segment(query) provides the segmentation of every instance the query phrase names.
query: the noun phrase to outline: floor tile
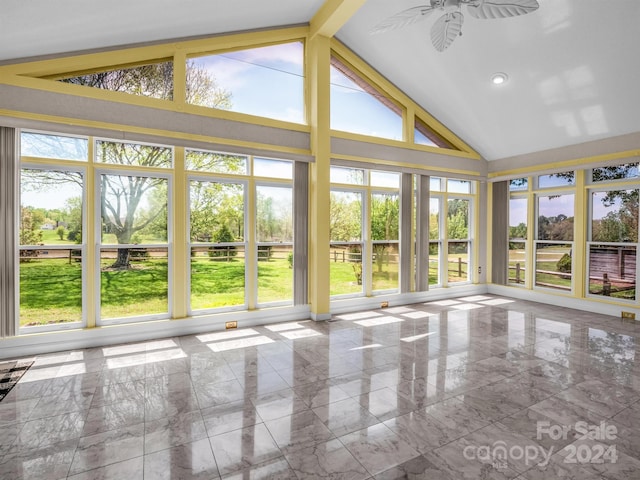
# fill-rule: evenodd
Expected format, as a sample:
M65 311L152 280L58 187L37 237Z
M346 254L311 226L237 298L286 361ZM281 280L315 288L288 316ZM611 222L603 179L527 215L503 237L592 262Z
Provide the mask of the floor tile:
M349 451L365 468L372 475L376 475L394 466L399 465L419 455L415 449L384 424L377 424L370 427L339 437L340 441Z
M339 440L335 439L311 447L293 452L286 455L287 460L300 479L329 478L337 480L360 480L368 478L369 474L365 469L344 446Z

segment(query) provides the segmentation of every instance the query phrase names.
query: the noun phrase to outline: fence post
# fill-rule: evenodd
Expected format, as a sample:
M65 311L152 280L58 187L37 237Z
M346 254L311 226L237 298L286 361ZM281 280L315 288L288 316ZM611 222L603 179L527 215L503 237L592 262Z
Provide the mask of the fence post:
M334 250L333 254L334 253L333 257L334 255L334 263L337 263L337 252L338 254L337 250Z
M603 273L603 295L606 296L610 296L611 292L611 283L608 277L608 273Z
M458 259L458 277L461 278L462 276L462 259L460 256Z
M516 262L516 283L519 284L520 282L520 277L521 269L519 261L517 264Z

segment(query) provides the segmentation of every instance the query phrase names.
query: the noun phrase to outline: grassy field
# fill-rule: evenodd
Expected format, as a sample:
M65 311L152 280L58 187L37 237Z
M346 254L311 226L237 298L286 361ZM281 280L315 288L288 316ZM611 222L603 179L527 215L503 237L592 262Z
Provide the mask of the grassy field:
M80 262L69 262L67 258L37 258L20 264L20 326L29 326L80 321L82 317L82 275ZM168 312L168 265L166 259L153 258L144 260L133 260L131 269L123 270L109 269L114 259L103 259L101 267L101 318L125 317ZM192 306L193 310L245 304L244 260L240 259L229 262L217 262L205 258L192 260ZM258 263L258 299L261 303L292 300L293 292L293 272L285 258Z

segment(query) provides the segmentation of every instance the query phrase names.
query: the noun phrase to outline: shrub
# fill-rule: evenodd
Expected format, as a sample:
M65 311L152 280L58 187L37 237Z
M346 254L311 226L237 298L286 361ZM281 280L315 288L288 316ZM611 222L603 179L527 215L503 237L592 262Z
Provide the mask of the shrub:
M572 269L572 259L570 255L565 253L560 259L557 263L557 265L556 266L559 272L567 273L571 273Z

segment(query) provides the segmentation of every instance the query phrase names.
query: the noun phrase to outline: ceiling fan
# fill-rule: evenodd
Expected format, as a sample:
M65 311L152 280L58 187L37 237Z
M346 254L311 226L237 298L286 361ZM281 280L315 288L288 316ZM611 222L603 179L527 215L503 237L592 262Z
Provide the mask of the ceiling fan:
M488 19L505 18L522 15L533 12L539 8L538 0L431 0L429 5L422 5L404 10L382 21L370 30L371 34L382 33L410 25L427 18L436 11L445 12L433 25L431 29L431 40L436 50L441 52L448 48L458 36L462 35L461 31L464 18L462 11L463 4L467 7L467 11L472 17L480 19Z

